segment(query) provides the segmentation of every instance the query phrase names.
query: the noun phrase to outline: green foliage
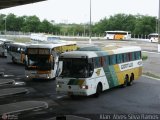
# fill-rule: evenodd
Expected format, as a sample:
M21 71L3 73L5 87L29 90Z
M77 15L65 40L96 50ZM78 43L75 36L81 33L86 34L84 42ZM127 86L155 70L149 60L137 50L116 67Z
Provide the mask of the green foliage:
M0 30L3 31L5 30L5 19L6 21L6 27L7 31L13 31L30 32L44 32L49 33L58 32L60 31L60 27L56 25L54 25L48 21L47 20L43 20L41 23L40 19L36 16L27 16L17 17L16 15L12 14L7 15L7 16L3 14L0 14Z
M143 61L148 59L148 54L146 52L142 52L142 59Z
M1 31L5 29L5 23L6 15L2 14L0 14L0 29Z
M147 55L143 55L142 58L143 61L148 59L148 56Z
M52 21L50 22L47 20L40 21L40 19L36 16L25 16L17 17L17 16L13 14L3 15L5 14L0 14L0 31L4 31L5 29L5 19L6 21L6 25L7 31L12 31L31 32L39 32L52 33L54 34L59 33L67 35L89 35L89 24L58 24L54 25ZM92 25L92 34L96 34L98 35L103 34L108 30L120 30L131 31L132 35L134 34L137 35L147 35L151 33L155 32L156 28L156 17L149 16L139 15L116 14L116 15L111 16L108 18L101 19L100 21Z
M134 15L119 14L115 14L117 15L112 16L111 15L109 19L105 18L101 20L97 23L94 25L93 32L96 33L104 33L104 31L113 30L118 30L131 31L132 33L133 34L142 35L140 34L147 35L150 33L151 33L155 32L156 24L156 17L146 16L141 15L137 15L133 16Z

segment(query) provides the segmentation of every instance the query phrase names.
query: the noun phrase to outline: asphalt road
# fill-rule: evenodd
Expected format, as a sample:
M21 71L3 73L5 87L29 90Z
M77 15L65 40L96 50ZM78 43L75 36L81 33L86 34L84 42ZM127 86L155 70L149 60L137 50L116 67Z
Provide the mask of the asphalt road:
M158 44L156 43L152 43L138 40L134 41L129 41L125 40L127 41L123 40L124 41L120 40L119 41L117 40L92 40L92 42L90 43L95 44L100 46L111 45L125 45L123 46L127 45L128 47L128 45L133 46L140 46L142 49L144 51L157 52L158 48ZM77 41L78 44L86 44L90 42L86 40L87 41Z
M134 113L132 114L141 113L151 113L160 114L160 93L159 95L160 87L160 81L149 78L143 76L138 80L134 82L133 86L122 88L119 87L103 92L99 98L94 98L93 96L87 97L77 97L74 99L69 98L68 96L56 94L55 87L55 80L43 80L39 81L39 80L26 81L24 74L24 66L22 65L7 63L6 58L0 58L0 72L4 72L7 77L5 78L11 78L18 82L24 82L24 84L10 85L0 86L0 89L26 87L29 91L29 93L25 94L14 95L0 98L0 105L16 102L30 100L39 100L44 101L48 103L49 107L48 109L31 112L26 113L18 114L18 119L30 119L37 120L37 118L41 120L51 118L60 114L75 114L77 115L95 119L99 118L98 114L106 114L112 113L117 114L130 113L128 114ZM151 54L151 58L156 57ZM143 64L146 66L149 64Z

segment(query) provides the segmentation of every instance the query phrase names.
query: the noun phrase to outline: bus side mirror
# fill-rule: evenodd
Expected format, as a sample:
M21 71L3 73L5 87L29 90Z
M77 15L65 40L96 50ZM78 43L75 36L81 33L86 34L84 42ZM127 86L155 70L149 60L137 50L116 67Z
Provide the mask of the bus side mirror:
M62 72L63 66L63 62L61 61L60 60L57 68L57 76L59 76Z

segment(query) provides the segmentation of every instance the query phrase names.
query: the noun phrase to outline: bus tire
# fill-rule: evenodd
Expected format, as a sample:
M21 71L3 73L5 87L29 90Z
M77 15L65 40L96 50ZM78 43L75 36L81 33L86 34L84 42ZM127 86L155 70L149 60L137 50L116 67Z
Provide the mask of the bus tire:
M68 95L71 99L75 99L77 97L74 95Z
M102 84L100 83L99 82L97 86L96 93L94 95L95 97L99 97L100 93L101 95L102 89Z
M122 85L123 89L125 87L127 87L129 78L128 73L125 77L124 84Z
M16 64L14 63L16 63L14 57L12 57L12 63Z
M5 57L4 51L3 53L2 51L2 56Z
M26 62L24 59L22 64L24 64L25 66Z
M132 73L131 72L130 81L128 83L129 86L132 86L134 78L134 74Z

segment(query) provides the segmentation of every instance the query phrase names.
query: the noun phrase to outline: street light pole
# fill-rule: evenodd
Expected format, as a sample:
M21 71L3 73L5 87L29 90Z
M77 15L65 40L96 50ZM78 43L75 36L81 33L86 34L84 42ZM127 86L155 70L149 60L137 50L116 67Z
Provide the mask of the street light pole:
M91 37L92 33L91 26L91 0L90 1L90 19L89 32L89 43L91 43L92 42Z
M158 21L158 52L160 52L160 0L159 1L159 8Z

